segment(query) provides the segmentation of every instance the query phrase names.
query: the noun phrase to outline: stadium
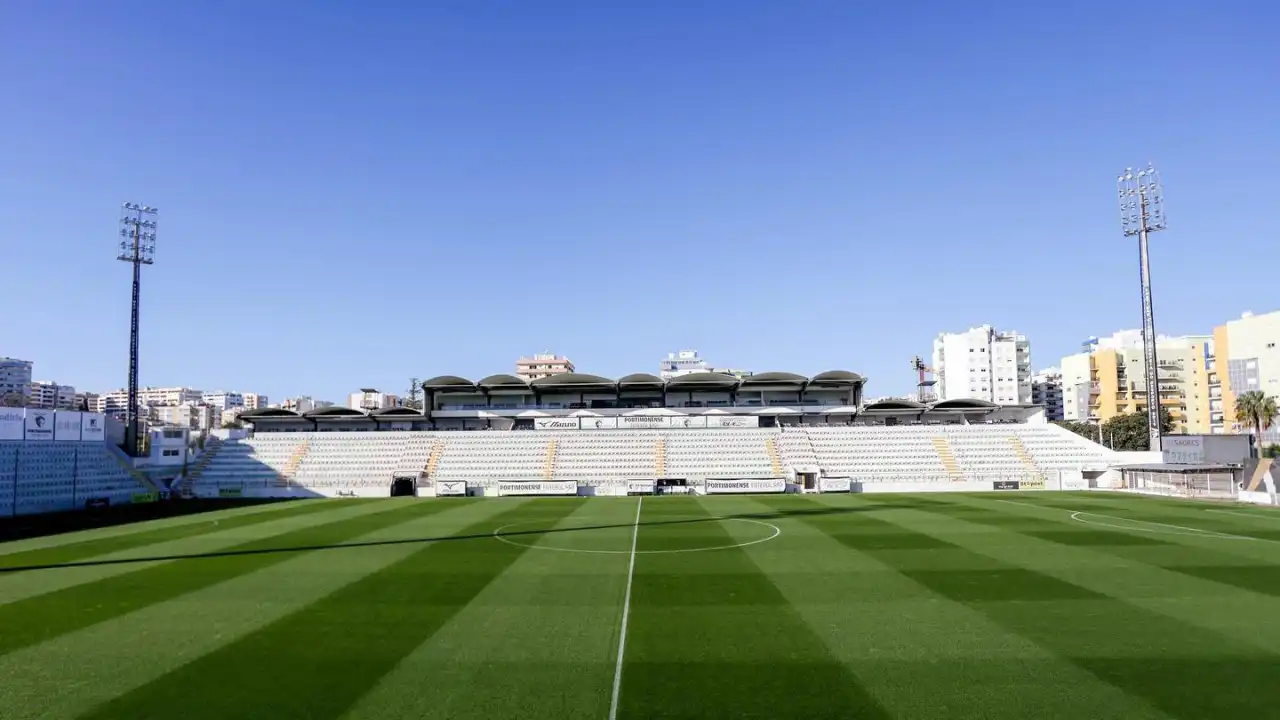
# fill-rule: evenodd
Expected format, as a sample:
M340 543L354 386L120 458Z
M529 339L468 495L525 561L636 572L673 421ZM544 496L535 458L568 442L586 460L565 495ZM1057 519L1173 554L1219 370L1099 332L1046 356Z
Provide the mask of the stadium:
M153 519L0 543L0 664L5 718L647 718L651 717L872 718L1200 718L1273 714L1270 693L1236 690L1268 686L1277 669L1275 627L1259 620L1275 600L1275 516L1268 509L1198 503L1150 494L1235 498L1242 473L1199 467L1173 476L1127 465L1151 454L1116 453L1045 421L1042 409L977 402L863 402L864 377L835 370L811 377L771 372L743 379L719 375L601 377L574 373L527 383L511 376L435 378L424 383L425 411L328 408L301 414L275 409L245 413L250 431L227 430L167 483L129 468L114 443L119 423L93 415L7 410L0 435L0 482L17 516L81 506L78 517L97 518L115 506L164 509Z

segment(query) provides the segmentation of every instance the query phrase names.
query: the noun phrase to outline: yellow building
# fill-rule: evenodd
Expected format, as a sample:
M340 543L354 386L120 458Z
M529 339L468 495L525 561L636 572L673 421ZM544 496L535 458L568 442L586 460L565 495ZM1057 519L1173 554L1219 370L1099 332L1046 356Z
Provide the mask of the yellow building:
M1084 352L1064 358L1062 362L1064 419L1078 421L1104 422L1120 414L1147 412L1145 380L1146 365L1142 347L1141 331L1123 331L1109 338L1089 340ZM1213 356L1213 339L1207 336L1157 337L1159 401L1173 420L1175 433L1210 433L1211 407L1209 369Z
M1280 311L1259 315L1245 313L1241 318L1215 328L1213 338L1217 361L1210 374L1214 389L1210 402L1210 423L1214 433L1250 432L1252 428L1240 427L1235 418L1235 399L1243 392L1260 390L1270 396L1280 398ZM1263 434L1262 445L1280 443L1280 427L1274 426Z

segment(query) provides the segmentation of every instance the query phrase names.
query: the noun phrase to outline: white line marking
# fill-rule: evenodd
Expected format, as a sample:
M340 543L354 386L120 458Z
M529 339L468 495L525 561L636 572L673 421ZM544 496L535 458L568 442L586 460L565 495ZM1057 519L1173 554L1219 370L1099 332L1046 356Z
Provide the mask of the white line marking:
M621 619L621 624L616 664L612 688L612 695L609 713L609 720L616 720L621 686L623 664L630 605L630 601L636 558L636 550L643 497L638 498L635 520L633 524L633 535L623 609Z
M1045 510L1062 510L1059 508L1032 503L1023 502L1003 499L995 499L996 502L1011 504L1035 508Z
M1248 513L1225 510L1210 509L1205 511L1207 512L1226 514L1255 519L1273 520L1280 519L1280 515L1273 511L1264 511L1261 513Z
M766 537L735 544L695 548L644 550L635 550L634 554L668 554L712 551L741 548L773 540L781 534L781 529L774 524L747 518L721 517L711 517L710 520L746 522L760 525L773 529L772 534ZM523 521L502 526L493 532L494 539L519 547L540 550L590 554L632 554L630 550L616 550L556 547L540 544L529 544L516 542L507 538L503 532L509 528L530 524L536 521ZM576 520L585 521L590 518L576 518ZM583 530L589 530L594 528L586 527ZM562 528L568 530L574 528Z
M1251 540L1265 542L1272 542L1267 539L1248 536L1236 535L1197 528L1150 521L1127 518L1083 511L1071 512L1072 519L1085 524L1133 531L1218 538L1223 539ZM1147 528L1086 520L1079 516L1087 515L1134 523L1141 523L1158 527L1156 528Z

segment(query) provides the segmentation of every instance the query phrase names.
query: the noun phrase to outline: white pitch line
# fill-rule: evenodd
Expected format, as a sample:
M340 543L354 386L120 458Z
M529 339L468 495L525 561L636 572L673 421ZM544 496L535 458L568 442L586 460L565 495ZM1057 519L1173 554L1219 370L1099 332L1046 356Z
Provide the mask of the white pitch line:
M1249 513L1225 510L1210 509L1205 512L1225 514L1255 519L1272 520L1280 519L1280 515L1273 511L1264 511L1264 513Z
M621 686L623 664L629 615L630 602L636 557L636 551L643 496L639 496L633 530L633 534L623 608L620 625L620 633L617 656L612 688L612 695L609 713L609 720L616 720Z
M1070 514L1071 519L1087 524L1126 530L1207 537L1223 539L1250 540L1264 542L1273 542L1267 539L1233 534L1191 527L1146 520L1142 520L1085 511L1077 511ZM1081 518L1082 515L1098 517L1156 526L1162 529L1152 529L1108 523L1100 523Z

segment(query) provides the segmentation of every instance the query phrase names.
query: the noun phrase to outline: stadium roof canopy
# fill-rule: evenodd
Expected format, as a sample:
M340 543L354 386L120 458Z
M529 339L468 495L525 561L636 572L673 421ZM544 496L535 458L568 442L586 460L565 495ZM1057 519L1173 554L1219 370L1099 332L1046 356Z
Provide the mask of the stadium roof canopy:
M667 381L667 388L691 391L701 389L721 389L736 388L740 382L739 378L730 375L708 372L702 372L677 376Z
M833 370L820 373L809 380L809 386L814 387L846 387L859 384L865 382L865 377L853 372L840 370Z
M664 386L665 382L662 378L648 373L634 373L623 377L617 381L617 386L621 389L659 389Z
M741 380L740 384L741 388L751 388L769 386L782 386L800 388L808 384L809 379L797 374L786 372L766 372L749 376Z
M388 407L373 411L370 415L377 418L383 418L398 419L402 418L409 419L426 419L425 415L417 410L407 407Z
M364 418L369 416L360 410L339 406L330 406L311 410L302 415L306 418Z
M448 375L442 375L430 379L422 383L422 387L426 390L441 392L475 392L477 389L476 385L467 379L456 376Z
M920 412L927 409L926 405L913 401L902 399L888 399L868 404L862 410L863 413L889 413Z
M494 374L479 380L477 385L481 390L488 391L498 390L503 392L526 393L532 392L528 382L516 376L508 374Z
M258 418L301 418L302 416L291 410L280 408L264 408L262 409L250 410L240 413L237 417L243 420L252 420Z
M584 373L568 372L539 378L532 381L530 386L543 390L565 390L584 391L589 389L612 390L616 388L616 382L600 376Z
M989 401L977 399L956 399L935 402L929 406L929 410L933 412L943 412L952 411L957 412L994 411L1001 407L997 404Z
M668 380L646 373L634 373L615 380L592 374L571 372L548 376L527 382L513 375L503 374L490 375L477 383L458 376L445 375L432 378L422 383L423 389L436 393L464 393L497 392L519 394L526 392L567 392L670 389L685 392L730 390L735 388L758 389L774 387L834 390L855 387L867 382L863 376L850 371L835 370L822 373L811 378L788 372L768 372L740 378L727 374L704 372L681 375Z

